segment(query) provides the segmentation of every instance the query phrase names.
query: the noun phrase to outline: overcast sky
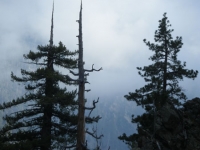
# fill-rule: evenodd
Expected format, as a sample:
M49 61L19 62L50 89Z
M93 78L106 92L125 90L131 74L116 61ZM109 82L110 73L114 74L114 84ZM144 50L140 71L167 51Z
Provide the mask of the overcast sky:
M153 43L154 33L158 26L158 20L162 19L164 12L166 12L174 31L172 34L173 37L182 36L184 45L177 57L182 61L186 61L188 69L200 70L199 60L200 54L200 8L200 0L109 0L83 0L83 40L85 68L90 69L93 63L96 68L104 67L101 72L91 73L88 79L91 84L86 86L93 90L87 95L95 98L98 97L103 101L104 97L108 96L113 100L117 97L122 97L129 92L133 92L134 90L143 86L144 84L143 78L138 75L136 67L152 64L148 59L152 54L143 42L144 37ZM31 50L36 50L37 45L44 45L48 44L50 33L50 29L52 5L53 0L0 0L0 33L1 69L5 63L21 59L22 55L27 53ZM78 40L76 36L78 33L78 25L75 21L79 18L80 0L55 0L54 17L54 43L57 44L60 40L65 44L68 49L72 51L77 50L77 46ZM185 80L182 84L189 98L200 97L200 76L195 81L191 80ZM12 67L2 71L11 73ZM19 67L14 69L20 70ZM10 78L9 76L4 78Z

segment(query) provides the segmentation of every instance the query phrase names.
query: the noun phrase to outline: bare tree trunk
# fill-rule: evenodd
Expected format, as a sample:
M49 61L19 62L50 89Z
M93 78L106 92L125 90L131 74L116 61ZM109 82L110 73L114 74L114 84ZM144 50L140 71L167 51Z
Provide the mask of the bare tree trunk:
M85 140L85 133L87 133L97 139L99 139L104 135L100 135L99 137L94 135L94 133L92 133L87 130L85 130L85 120L89 120L88 119L93 122L98 122L99 118L100 119L102 118L98 116L94 118L91 118L90 116L91 112L96 108L96 103L98 103L98 99L96 102L94 99L93 103L93 107L90 108L86 107L85 106L85 99L84 95L85 91L91 91L89 90L85 90L85 83L89 83L86 81L86 77L90 74L88 72L98 71L102 70L102 68L98 69L94 69L93 67L94 65L93 63L92 68L93 69L89 70L84 69L83 53L83 49L82 30L82 2L81 0L81 5L79 17L79 20L76 21L79 23L79 35L77 36L78 38L79 44L78 42L79 47L79 51L78 66L78 71L79 69L78 76L79 76L78 81L79 85L78 98L78 102L79 106L78 111L78 117L77 136L77 150L86 150L87 148L87 143ZM89 116L85 118L85 110L90 110ZM71 73L75 75L72 70Z
M77 135L77 150L83 150L83 149L85 142L85 100L84 95L85 89L84 72L83 52L83 48L82 33L82 1L81 3L81 7L79 16L79 20L77 21L79 24L79 33L78 37L79 45L79 57L78 61L79 79L79 84L78 101L79 105L78 114L78 118Z

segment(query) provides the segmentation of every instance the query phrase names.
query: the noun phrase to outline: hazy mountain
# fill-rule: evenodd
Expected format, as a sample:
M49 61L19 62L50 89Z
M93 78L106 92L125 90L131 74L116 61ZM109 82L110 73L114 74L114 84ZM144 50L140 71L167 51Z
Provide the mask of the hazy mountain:
M128 146L118 139L118 135L119 136L124 133L128 135L133 134L131 133L136 132L136 125L132 123L131 122L131 117L133 113L136 115L141 113L141 108L136 106L133 102L128 102L125 98L121 97L117 97L113 99L111 95L110 97L104 99L100 101L97 105L97 107L94 111L92 115L99 115L103 118L95 125L87 125L91 132L92 128L97 128L98 135L102 134L105 136L100 140L98 141L100 145L101 142L101 149L104 150L108 149L110 147L111 150L124 150L128 149ZM89 135L87 135L88 144L90 149L95 147L98 143ZM90 103L92 102L87 102Z

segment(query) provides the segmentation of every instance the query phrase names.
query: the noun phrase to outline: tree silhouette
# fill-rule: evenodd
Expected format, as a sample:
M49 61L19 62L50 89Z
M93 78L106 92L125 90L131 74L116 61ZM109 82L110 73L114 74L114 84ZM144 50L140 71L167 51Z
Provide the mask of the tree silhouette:
M94 129L92 132L85 128L85 123L89 123L98 122L101 118L100 116L92 117L90 116L92 111L96 108L96 103L98 103L99 98L95 101L94 99L93 103L93 107L86 107L85 105L86 101L85 96L85 91L87 92L91 91L85 89L85 84L90 82L87 81L87 77L89 74L88 72L98 71L102 70L102 68L98 69L99 70L93 68L94 65L92 65L92 69L89 70L85 69L84 70L83 51L83 47L82 28L82 0L81 2L81 6L79 16L79 20L77 20L78 24L79 24L79 28L78 43L79 48L78 53L79 53L78 62L78 73L74 73L73 71L69 71L74 75L79 77L78 78L77 80L73 80L77 82L79 86L78 91L78 116L77 135L77 142L76 149L79 150L83 150L87 149L87 142L85 138L85 133L89 134L90 135L96 139L100 139L103 135L98 136L97 137L96 132ZM90 110L90 112L88 116L85 116L85 110Z
M69 91L65 88L60 88L59 83L63 83L64 85L75 84L70 79L68 75L65 75L54 68L58 66L68 69L72 69L77 68L77 60L72 58L78 53L69 51L61 42L56 47L53 43L53 19L54 5L53 5L51 26L50 43L45 46L38 46L38 52L31 51L23 57L28 61L27 63L37 66L35 71L25 70L21 69L22 77L18 77L11 73L12 81L24 83L27 93L23 96L9 102L5 102L0 105L0 110L12 108L21 105L25 106L23 110L19 110L11 114L7 114L4 118L6 122L5 126L0 131L0 143L1 149L38 149L47 150L55 148L62 149L74 144L76 140L77 115L73 112L77 108L76 91Z
M184 79L184 77L193 79L197 77L198 71L191 70L185 69L186 65L186 62L182 63L177 59L177 55L183 45L182 41L182 37L177 37L173 40L171 33L173 32L173 29L169 29L170 25L166 15L166 13L164 13L163 18L159 22L158 30L155 31L155 35L154 37L155 43L148 42L144 38L144 43L150 48L148 49L155 53L149 59L153 61L154 63L148 66L140 67L136 67L139 71L139 75L144 78L144 79L147 84L143 87L132 92L124 96L127 100L136 102L136 104L143 107L146 111L144 114L135 118L133 117L132 122L137 123L138 127L138 131L148 132L153 138L156 132L155 125L156 112L161 108L167 103L168 103L176 107L181 105L181 100L186 100L186 96L183 92L182 88L179 85L179 81ZM128 137L124 134L118 138L124 140L130 144L137 143L137 140L140 134L134 134Z

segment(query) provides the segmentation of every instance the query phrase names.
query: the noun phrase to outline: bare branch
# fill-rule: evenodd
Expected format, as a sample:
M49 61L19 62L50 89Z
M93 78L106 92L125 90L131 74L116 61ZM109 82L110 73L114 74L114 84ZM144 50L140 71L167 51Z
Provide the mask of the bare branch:
M86 130L86 133L90 135L96 139L101 139L101 137L104 137L102 133L100 136L98 136L96 134L96 130L93 129L93 132L89 132L87 128Z
M89 70L84 69L84 71L90 72L103 70L102 66L99 70L98 68L98 70L93 68L94 64L93 63L92 68L93 69Z
M86 83L90 84L91 83L85 80L84 83Z
M96 103L100 102L99 101L99 96L97 100L98 101L93 100L93 107L89 108L91 107L84 107L84 109L91 110L88 116L89 117L91 113L96 107Z
M90 92L92 90L88 89L90 90L85 90L85 92Z
M97 108L96 107L96 103L100 102L99 101L99 96L98 98L95 102L95 100L93 100L93 107L89 108L90 107L85 107L85 109L90 110Z
M92 118L88 116L89 117L85 117L85 120L87 123L98 122L102 117L99 116L95 117Z

